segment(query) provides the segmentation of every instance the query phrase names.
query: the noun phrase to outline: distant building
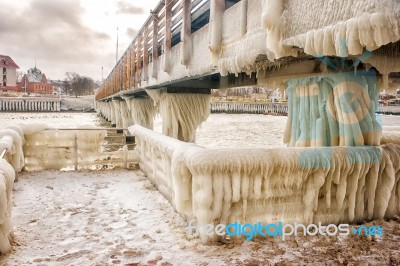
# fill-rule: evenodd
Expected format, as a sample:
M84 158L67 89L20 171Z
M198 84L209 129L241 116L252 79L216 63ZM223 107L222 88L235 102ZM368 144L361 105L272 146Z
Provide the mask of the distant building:
M53 93L53 84L49 83L45 75L45 74L42 73L40 69L38 69L35 65L35 67L28 70L28 74L25 74L22 78L20 82L18 82L19 91L22 92L26 92L30 94L41 94L52 95Z
M18 66L9 56L1 55L0 56L0 91L6 92L7 91L17 91L18 89L16 82L16 70L20 68Z

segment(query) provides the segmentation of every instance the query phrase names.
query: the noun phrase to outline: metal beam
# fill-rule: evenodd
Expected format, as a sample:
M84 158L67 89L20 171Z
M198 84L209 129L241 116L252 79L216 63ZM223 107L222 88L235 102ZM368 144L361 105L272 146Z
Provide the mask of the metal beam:
M176 88L171 87L167 88L167 93L183 93L200 94L209 94L211 93L211 89L203 88Z

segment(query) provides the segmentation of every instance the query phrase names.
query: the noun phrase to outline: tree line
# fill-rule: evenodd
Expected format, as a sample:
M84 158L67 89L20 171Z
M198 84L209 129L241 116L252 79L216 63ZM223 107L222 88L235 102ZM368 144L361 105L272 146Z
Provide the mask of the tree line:
M64 93L69 95L73 95L76 97L86 95L93 95L95 89L101 84L99 84L91 78L86 76L82 76L74 72L66 72L66 76L64 80L62 81L61 88L63 89Z

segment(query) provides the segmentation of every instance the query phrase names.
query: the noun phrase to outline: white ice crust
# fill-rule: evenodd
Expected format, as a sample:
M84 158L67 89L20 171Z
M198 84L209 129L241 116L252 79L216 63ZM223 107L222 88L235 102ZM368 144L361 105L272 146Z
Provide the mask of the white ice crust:
M200 224L214 224L238 221L251 223L261 221L265 223L276 221L306 223L357 223L369 219L390 218L400 213L400 185L398 181L400 177L400 145L391 143L379 146L351 147L291 148L253 149L206 149L191 143L185 143L136 125L128 129L137 136L137 147L140 157L140 167L177 210L188 219L195 219ZM213 240L201 233L202 242ZM396 138L398 144L399 140L392 134L390 138Z

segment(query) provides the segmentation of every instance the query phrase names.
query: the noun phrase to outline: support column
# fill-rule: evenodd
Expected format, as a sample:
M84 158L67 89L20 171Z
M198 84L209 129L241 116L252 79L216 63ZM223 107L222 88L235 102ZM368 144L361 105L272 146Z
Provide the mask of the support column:
M341 73L329 74L321 76L292 79L288 81L289 107L289 111L284 140L290 146L303 147L334 146L353 146L376 145L380 145L381 133L382 129L376 118L375 111L378 97L376 73L372 71L367 72L347 73Z
M115 127L116 125L116 113L113 102L111 101L108 103L110 107L111 118L110 121L111 121L111 125Z
M137 124L150 129L153 129L153 123L156 112L156 109L154 105L154 101L150 98L125 98L132 120L133 124Z
M123 125L123 121L122 117L121 108L120 100L113 100L112 103L113 101L115 112L115 123L116 127L121 128Z
M210 94L175 93L162 93L159 100L160 114L163 121L163 134L187 142L195 142L195 133L198 126L208 118L210 111L210 101L211 97Z
M134 124L133 121L131 114L130 109L128 106L127 102L124 100L119 102L120 106L120 111L122 119L122 126L123 128L127 128L130 126Z

